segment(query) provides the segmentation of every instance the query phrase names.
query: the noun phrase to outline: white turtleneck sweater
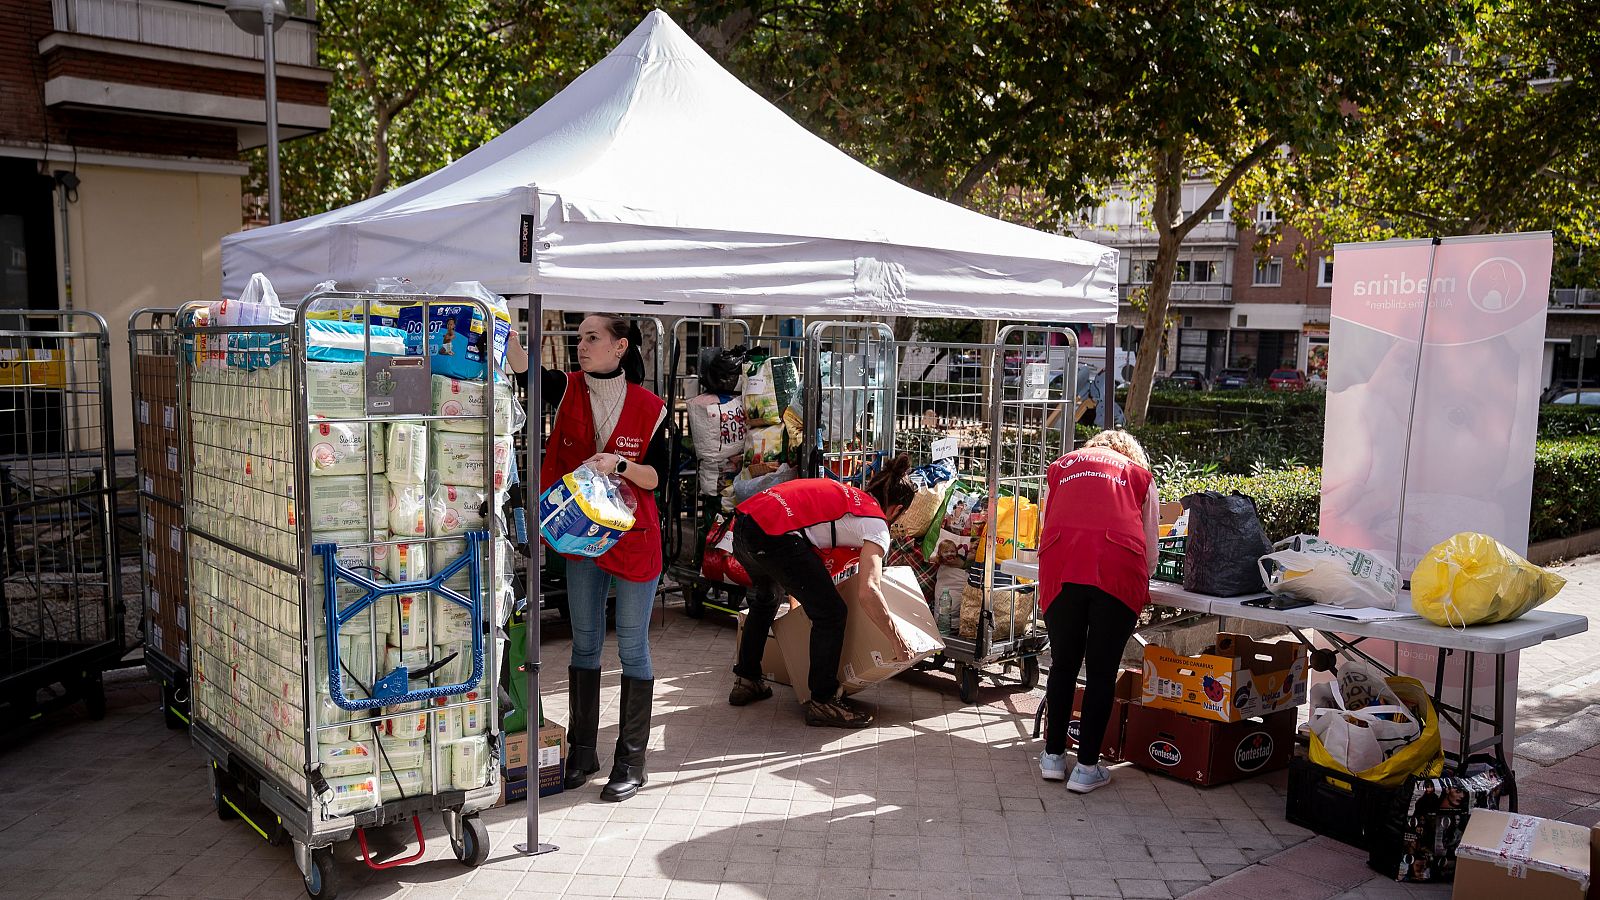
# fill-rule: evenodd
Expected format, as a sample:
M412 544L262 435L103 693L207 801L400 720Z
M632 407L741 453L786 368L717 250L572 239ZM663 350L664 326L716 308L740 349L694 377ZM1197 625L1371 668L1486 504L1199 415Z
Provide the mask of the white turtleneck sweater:
M617 424L625 400L628 382L619 374L612 377L598 377L586 373L584 379L589 395L592 416L595 427L596 452L601 452L607 445ZM652 435L659 429L666 416L664 408L651 430Z

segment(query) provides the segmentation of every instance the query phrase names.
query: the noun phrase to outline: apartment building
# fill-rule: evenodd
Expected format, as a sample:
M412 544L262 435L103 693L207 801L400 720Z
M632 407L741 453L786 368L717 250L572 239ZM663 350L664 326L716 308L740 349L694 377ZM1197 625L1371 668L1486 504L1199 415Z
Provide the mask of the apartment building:
M125 322L132 310L218 296L220 289L220 237L241 227L243 181L248 171L240 152L265 144L265 98L261 39L242 32L227 17L222 0L0 0L0 204L0 308L91 310L105 317L112 329L113 373L126 372ZM290 0L291 18L276 35L280 138L286 140L324 130L329 126L327 93L332 74L317 65L315 0ZM131 433L125 396L117 401L119 444L127 447Z

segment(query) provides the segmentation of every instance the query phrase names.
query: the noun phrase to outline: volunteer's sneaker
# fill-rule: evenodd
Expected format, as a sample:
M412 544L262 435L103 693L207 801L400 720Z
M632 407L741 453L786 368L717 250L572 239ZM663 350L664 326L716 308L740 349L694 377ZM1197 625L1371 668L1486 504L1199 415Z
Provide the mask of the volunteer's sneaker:
M1088 793L1109 784L1111 777L1108 769L1103 765L1087 766L1076 764L1067 785L1068 790L1078 793Z
M1067 775L1066 759L1065 754L1051 754L1047 752L1041 752L1039 759L1039 766L1043 780L1058 781L1066 780Z
M809 701L803 706L806 725L855 729L867 727L873 724L874 717L871 711L862 705L841 696L825 702Z
M741 676L736 676L734 685L728 697L729 704L735 706L742 706L772 697L774 692L764 679L751 679Z

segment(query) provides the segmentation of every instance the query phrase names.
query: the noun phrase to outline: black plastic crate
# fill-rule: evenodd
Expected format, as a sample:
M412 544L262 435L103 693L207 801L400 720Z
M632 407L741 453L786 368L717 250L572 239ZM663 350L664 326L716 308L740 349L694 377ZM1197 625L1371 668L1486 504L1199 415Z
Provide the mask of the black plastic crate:
M1377 785L1338 771L1319 766L1305 758L1298 756L1290 761L1286 810L1286 817L1289 822L1364 850L1371 850L1373 841L1383 833L1383 824L1398 790Z

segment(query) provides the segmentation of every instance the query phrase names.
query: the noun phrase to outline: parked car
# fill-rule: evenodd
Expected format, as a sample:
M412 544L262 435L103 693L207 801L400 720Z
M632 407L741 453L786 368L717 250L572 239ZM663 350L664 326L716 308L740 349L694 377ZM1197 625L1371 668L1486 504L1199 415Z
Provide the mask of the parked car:
M1551 399L1550 403L1558 405L1569 405L1600 406L1600 388L1585 388L1583 389L1570 389L1561 392Z
M1240 389L1250 387L1252 380L1251 374L1248 369L1238 368L1229 368L1221 370L1214 383L1214 388L1219 390L1228 389Z
M1280 391L1292 391L1305 390L1307 386L1307 379L1303 372L1296 369L1277 369L1270 374L1267 380L1267 386L1269 390Z
M1558 396L1579 386L1576 379L1565 378L1556 380L1541 394L1540 403L1551 403Z
M1159 379L1156 386L1161 389L1178 390L1206 390L1209 386L1203 374L1192 370L1175 370Z

